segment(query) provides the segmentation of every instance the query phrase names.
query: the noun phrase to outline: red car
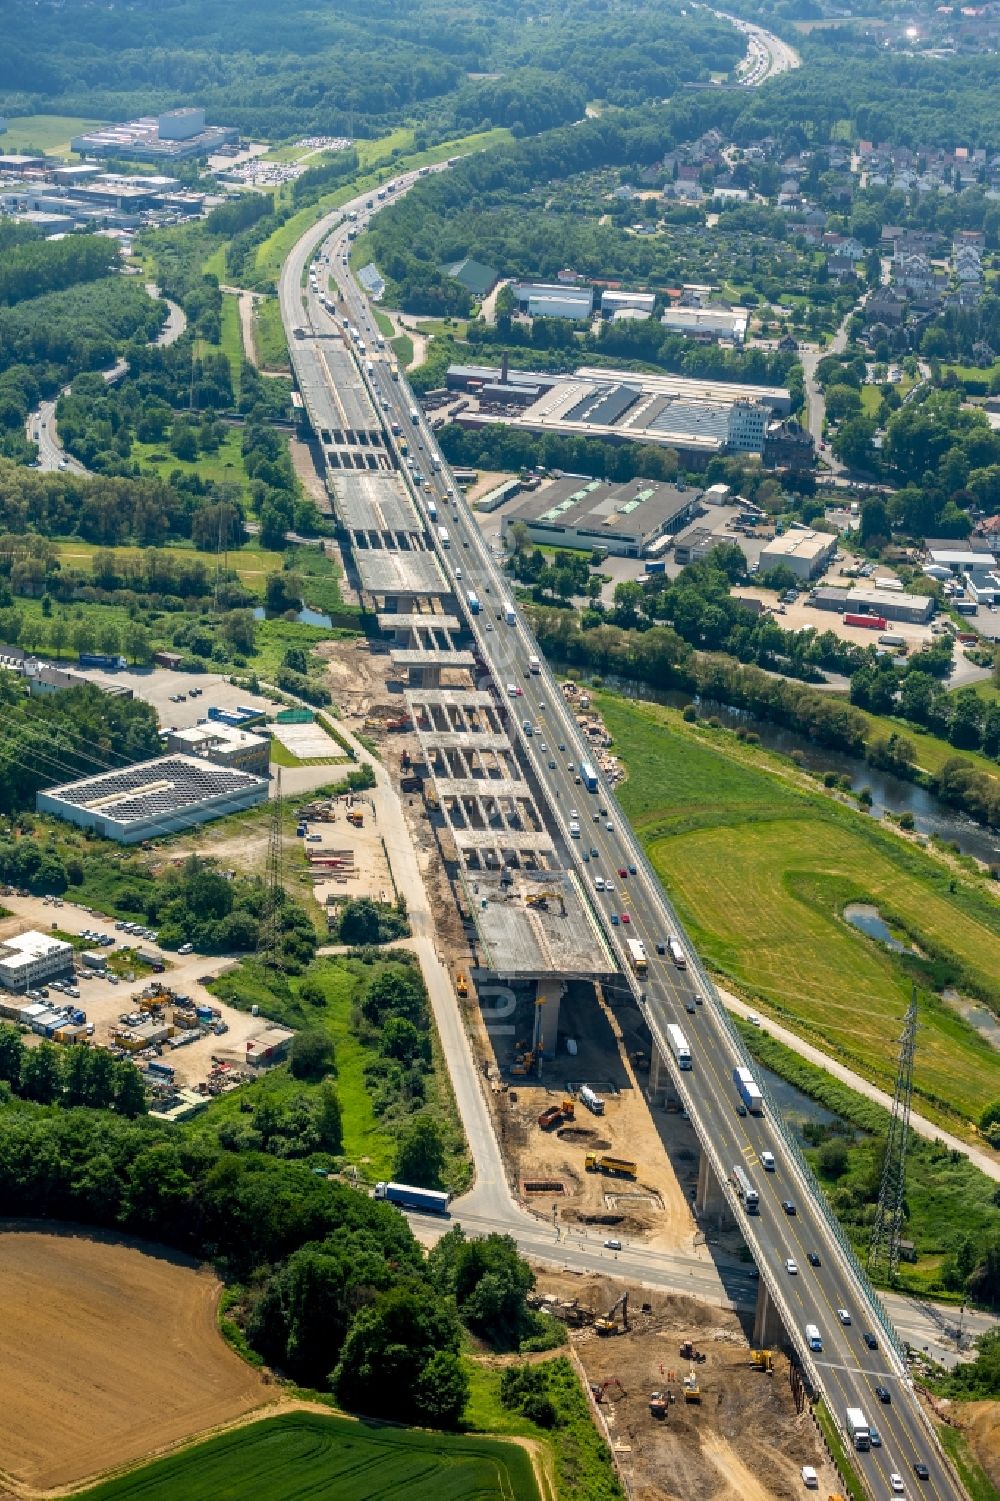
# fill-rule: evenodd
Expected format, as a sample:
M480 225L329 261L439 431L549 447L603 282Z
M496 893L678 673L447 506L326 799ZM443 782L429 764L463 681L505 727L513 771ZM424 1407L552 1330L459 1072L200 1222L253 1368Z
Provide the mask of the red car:
M618 873L619 877L623 879L627 879L628 871L623 867L618 867Z
M621 913L621 922L624 924L630 924L630 915L627 913Z

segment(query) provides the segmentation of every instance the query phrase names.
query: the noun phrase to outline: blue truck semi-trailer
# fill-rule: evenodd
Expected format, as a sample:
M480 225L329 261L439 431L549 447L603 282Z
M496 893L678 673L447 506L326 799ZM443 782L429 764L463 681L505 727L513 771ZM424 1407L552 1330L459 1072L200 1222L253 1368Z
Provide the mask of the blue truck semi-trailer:
M450 1194L392 1182L377 1182L374 1197L385 1200L401 1208L441 1214L447 1214Z

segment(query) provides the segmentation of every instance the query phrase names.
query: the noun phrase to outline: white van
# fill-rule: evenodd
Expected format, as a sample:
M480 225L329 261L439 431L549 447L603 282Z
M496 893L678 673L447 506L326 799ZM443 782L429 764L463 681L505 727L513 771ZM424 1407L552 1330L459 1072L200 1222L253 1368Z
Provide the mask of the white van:
M801 1475L804 1486L810 1489L817 1489L819 1484L818 1480L818 1476L815 1468L809 1465L804 1465L801 1469Z
M760 1155L761 1165L766 1172L774 1172L776 1168L774 1155L769 1151L763 1151Z

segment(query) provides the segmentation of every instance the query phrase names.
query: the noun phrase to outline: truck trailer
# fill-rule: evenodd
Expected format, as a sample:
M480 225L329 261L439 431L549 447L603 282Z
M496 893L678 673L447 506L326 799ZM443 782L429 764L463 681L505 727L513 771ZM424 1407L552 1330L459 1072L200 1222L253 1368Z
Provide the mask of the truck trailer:
M450 1197L448 1193L392 1182L378 1181L375 1186L374 1197L379 1200L385 1200L401 1208L441 1214L447 1214Z
M741 1066L733 1069L733 1081L743 1102L750 1114L763 1115L763 1096L749 1069Z
M692 1066L690 1047L685 1035L679 1026L670 1023L667 1027L667 1039L678 1067L682 1070L690 1070Z
M849 1407L846 1411L846 1427L856 1450L867 1451L870 1447L870 1431L868 1423L862 1411L857 1408Z
M632 967L637 975L646 975L648 966L646 951L641 940L629 938L626 943Z

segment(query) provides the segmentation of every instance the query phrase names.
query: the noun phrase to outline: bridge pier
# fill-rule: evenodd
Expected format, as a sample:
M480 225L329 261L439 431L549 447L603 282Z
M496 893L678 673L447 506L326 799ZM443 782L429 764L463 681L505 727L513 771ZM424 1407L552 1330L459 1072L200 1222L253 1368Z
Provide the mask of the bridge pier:
M789 1342L788 1335L777 1307L770 1296L766 1283L762 1279L758 1285L758 1291L752 1341L753 1346L758 1349L785 1345Z
M655 1103L661 1088L661 1077L664 1066L664 1058L654 1039L651 1045L651 1053L650 1072L648 1090L651 1103Z
M567 988L566 981L559 979L538 979L536 987L536 996L533 1046L544 1058L553 1059L556 1054L561 999Z
M715 1218L718 1230L733 1227L735 1220L722 1188L706 1153L702 1152L700 1158L695 1203L695 1208L699 1219Z

